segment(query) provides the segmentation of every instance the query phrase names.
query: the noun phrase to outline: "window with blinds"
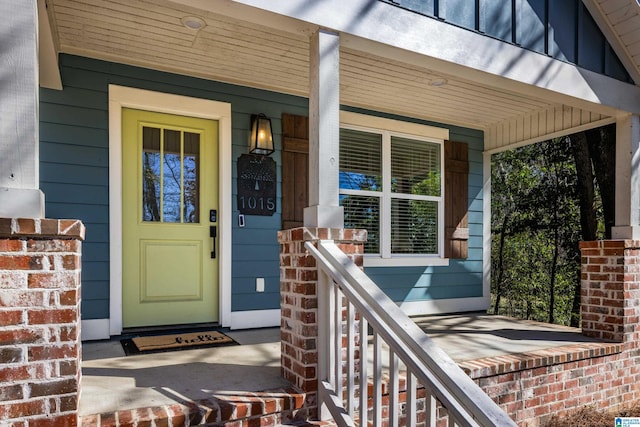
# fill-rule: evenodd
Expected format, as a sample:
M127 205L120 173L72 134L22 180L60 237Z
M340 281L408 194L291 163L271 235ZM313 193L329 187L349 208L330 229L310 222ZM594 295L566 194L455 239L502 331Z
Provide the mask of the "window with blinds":
M343 127L340 132L340 203L344 210L344 227L368 229L368 239L364 249L366 254L377 254L384 258L406 255L439 255L443 187L442 176L442 143L382 130L351 127Z

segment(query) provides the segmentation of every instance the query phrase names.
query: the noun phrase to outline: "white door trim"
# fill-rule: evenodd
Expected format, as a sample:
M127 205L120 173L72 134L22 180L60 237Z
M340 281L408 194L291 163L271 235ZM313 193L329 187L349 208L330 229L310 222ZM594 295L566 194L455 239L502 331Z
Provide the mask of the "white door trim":
M216 120L219 122L219 205L218 219L220 245L219 254L219 319L222 326L230 326L231 318L231 270L232 188L231 167L232 163L231 118L231 104L221 102L113 85L109 85L109 201L110 237L110 307L109 330L110 335L119 335L122 331L122 186L122 108L130 108Z

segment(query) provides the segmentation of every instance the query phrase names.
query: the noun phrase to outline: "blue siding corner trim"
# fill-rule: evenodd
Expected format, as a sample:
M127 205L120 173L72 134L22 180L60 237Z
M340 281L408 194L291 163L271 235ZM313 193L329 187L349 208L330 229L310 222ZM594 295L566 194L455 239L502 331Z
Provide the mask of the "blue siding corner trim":
M60 62L64 91L40 89L40 185L45 195L47 217L78 218L88 226L83 251L83 291L82 316L84 320L109 318L109 254L108 85L113 84L232 103L232 151L234 160L247 151L250 114L262 112L272 119L276 151L272 156L278 166L277 213L270 217L247 216L245 228L239 228L235 220L232 232L232 311L279 309L279 266L277 234L281 221L281 114L286 113L304 115L308 114L308 100L304 98L69 55L60 55ZM470 246L468 260L452 262L450 268L396 269L375 268L367 270L396 301L418 301L439 298L456 298L482 295L482 164L483 134L479 131L344 107L352 111L449 128L451 139L468 143L470 148L469 206ZM257 277L265 278L265 293L255 293L255 281ZM236 171L235 160L232 170L234 203ZM233 214L236 219L238 212L234 204Z

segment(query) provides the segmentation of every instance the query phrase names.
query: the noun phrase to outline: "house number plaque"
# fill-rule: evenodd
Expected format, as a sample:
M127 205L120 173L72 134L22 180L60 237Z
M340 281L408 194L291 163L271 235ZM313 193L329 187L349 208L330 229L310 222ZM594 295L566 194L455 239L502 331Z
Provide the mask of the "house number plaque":
M243 154L238 158L237 165L238 176L237 183L237 206L240 213L248 215L272 216L276 210L276 165L274 160L269 157L249 154Z

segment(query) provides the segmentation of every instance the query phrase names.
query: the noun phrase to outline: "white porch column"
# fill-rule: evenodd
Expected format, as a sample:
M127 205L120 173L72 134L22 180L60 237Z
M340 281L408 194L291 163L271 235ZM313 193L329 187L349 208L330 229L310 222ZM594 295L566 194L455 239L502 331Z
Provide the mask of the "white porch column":
M0 39L3 47L0 70L0 144L0 217L11 218L36 218L44 216L44 196L39 189L38 104L38 36L37 1L0 0L0 14L5 17L0 25Z
M319 30L310 37L310 77L309 124L309 206L304 211L304 225L308 227L343 228L343 209L339 204L339 132L340 124L339 71L339 34Z
M640 115L628 115L617 118L616 127L616 192L615 225L612 229L612 239L640 239Z

